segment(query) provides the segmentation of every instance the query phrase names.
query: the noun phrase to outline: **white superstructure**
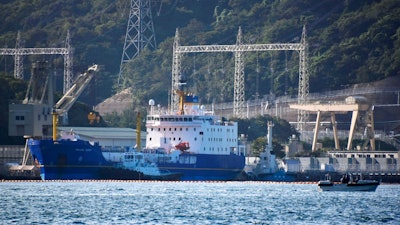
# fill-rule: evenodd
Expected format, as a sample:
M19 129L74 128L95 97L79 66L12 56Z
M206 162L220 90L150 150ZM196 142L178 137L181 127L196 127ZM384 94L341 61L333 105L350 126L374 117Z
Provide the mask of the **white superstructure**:
M188 147L187 151L200 154L209 154L228 155L232 153L238 154L239 150L237 133L238 129L237 122L215 120L215 117L210 115L149 115L147 118L146 128L147 133L146 142L146 148L162 148L169 152L179 148L179 144L184 144Z

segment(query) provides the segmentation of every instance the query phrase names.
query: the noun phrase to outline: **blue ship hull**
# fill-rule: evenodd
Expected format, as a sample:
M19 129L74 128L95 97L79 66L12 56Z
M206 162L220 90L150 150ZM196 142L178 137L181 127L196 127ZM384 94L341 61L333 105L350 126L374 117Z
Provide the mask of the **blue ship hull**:
M125 174L121 174L121 168L106 160L102 154L101 148L98 144L92 145L89 142L81 140L74 141L68 140L60 140L56 141L50 140L35 140L31 139L27 142L36 165L40 167L40 175L43 180L66 180L101 179L137 179L144 178L135 172L137 176L130 174L127 175L128 171L124 171ZM235 180L244 168L245 161L245 157L240 155L218 155L196 154L182 154L178 163L162 162L157 163L161 171L183 174L180 180Z
M75 141L65 140L60 140L56 141L50 140L36 140L30 139L28 143L35 164L40 167L40 175L43 180L58 180L89 179L102 179L102 172L114 166L105 160L101 152L101 149L99 145L91 145L89 142L80 140Z
M181 154L179 162L175 163L163 162L158 162L158 167L163 171L167 171L175 173L179 173L183 174L180 180L195 181L216 180L227 181L232 180L236 180L242 172L245 165L245 157L241 155L237 155L233 154L229 155L222 155L200 154Z

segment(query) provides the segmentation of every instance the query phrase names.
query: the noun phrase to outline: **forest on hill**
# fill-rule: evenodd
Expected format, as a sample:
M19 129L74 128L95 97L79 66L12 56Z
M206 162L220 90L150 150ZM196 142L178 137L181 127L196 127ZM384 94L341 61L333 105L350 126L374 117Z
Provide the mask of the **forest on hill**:
M181 45L235 44L239 26L243 32L243 43L249 44L260 43L299 43L303 25L306 26L309 51L310 92L339 89L345 85L375 81L391 76L399 75L400 59L400 2L396 0L345 0L341 1L333 0L316 1L312 0L291 1L283 0L194 0L190 1L176 0L151 1L156 40L158 46L156 50L149 49L131 62L125 76L128 81L126 85L134 89L134 98L138 104L146 104L149 98L154 98L167 105L167 96L171 83L172 43L176 28L180 29ZM74 48L74 73L78 73L94 63L101 64L104 68L93 84L86 92L85 102L94 105L118 91L117 82L130 6L130 0L63 1L55 0L50 2L43 0L5 0L0 6L0 46L15 47L16 35L20 30L24 47L63 47L68 29L72 38L71 43ZM276 95L296 95L298 85L298 53L288 51L272 52L246 53L245 57L246 99L272 93ZM228 53L216 53L214 54L190 54L183 58L183 70L195 92L204 98L207 103L228 101L233 99L233 80L234 68L233 55ZM61 81L63 69L63 60L61 56L25 56L25 77L29 77L30 62L44 59L49 61ZM0 72L12 77L13 69L13 58L6 56L0 56Z
M340 89L347 85L377 81L388 77L400 75L400 0L340 0L296 0L154 0L152 4L152 12L157 45L157 49L146 49L136 58L129 63L125 72L126 81L125 86L132 87L134 104L139 109L146 106L151 97L164 106L168 104L168 94L171 88L172 48L176 28L179 28L181 45L198 45L235 44L238 28L242 27L244 44L295 43L300 42L302 27L306 25L308 49L308 69L310 77L310 92ZM71 44L74 49L73 62L75 75L94 63L102 65L102 69L80 99L90 106L94 106L106 98L111 96L120 90L117 84L118 76L130 7L130 0L102 0L90 1L72 0L68 1L56 0L3 0L0 9L0 48L15 48L17 32L21 33L22 47L64 47L67 31L71 33ZM298 94L299 58L297 51L245 53L246 99L271 94L279 96ZM234 57L232 53L215 53L211 54L188 54L183 57L182 70L187 78L191 91L199 95L204 103L232 101L233 93ZM0 76L8 85L0 85L0 93L7 93L1 102L2 109L6 109L10 100L22 100L24 90L17 81L13 80L14 60L9 56L0 56ZM58 93L62 91L62 79L64 63L62 56L32 55L24 57L25 81L29 79L30 64L38 60L48 60L56 77ZM1 120L8 119L6 110L1 111Z

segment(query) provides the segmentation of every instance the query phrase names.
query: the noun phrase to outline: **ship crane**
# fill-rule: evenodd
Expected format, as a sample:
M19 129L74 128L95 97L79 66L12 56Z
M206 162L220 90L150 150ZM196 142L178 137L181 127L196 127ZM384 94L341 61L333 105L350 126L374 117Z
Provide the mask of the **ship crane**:
M79 75L71 87L64 95L55 105L55 110L57 114L61 115L68 111L76 101L80 95L92 79L94 75L98 70L98 65L96 64L87 69L87 71Z
M55 105L53 110L52 117L52 137L54 141L57 139L57 128L58 116L61 115L65 114L72 106L77 100L80 95L92 79L94 75L98 70L98 65L96 64L87 69L87 71L79 75L71 87Z

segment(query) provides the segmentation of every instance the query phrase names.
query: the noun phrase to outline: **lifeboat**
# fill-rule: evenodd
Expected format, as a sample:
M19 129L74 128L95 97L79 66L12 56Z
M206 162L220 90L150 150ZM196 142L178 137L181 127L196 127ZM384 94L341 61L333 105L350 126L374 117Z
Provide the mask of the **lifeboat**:
M175 148L182 151L188 150L190 148L189 143L190 142L180 142L179 144L175 145Z

